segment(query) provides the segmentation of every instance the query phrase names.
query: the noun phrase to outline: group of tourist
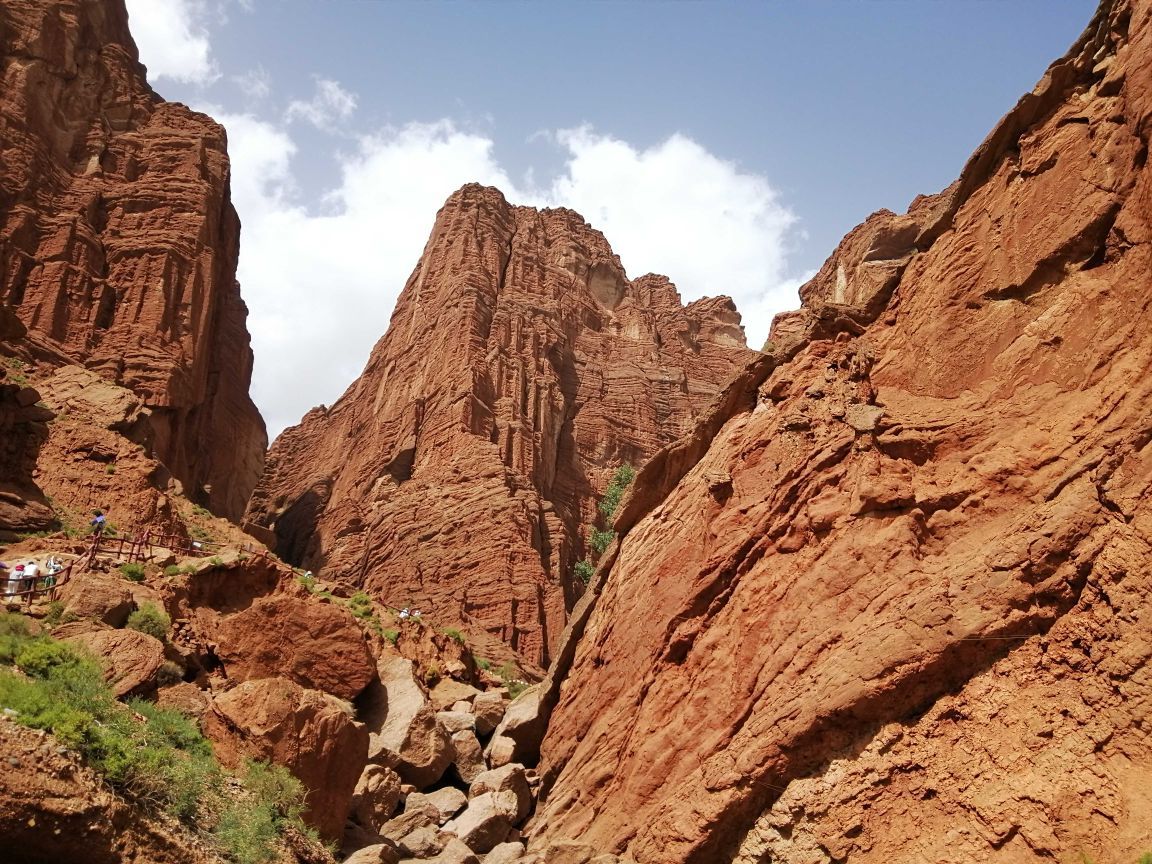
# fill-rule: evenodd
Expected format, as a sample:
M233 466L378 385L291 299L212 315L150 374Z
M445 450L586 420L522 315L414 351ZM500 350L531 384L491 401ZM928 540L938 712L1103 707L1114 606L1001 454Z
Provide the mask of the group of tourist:
M50 556L44 563L43 568L33 559L11 567L5 562L0 561L0 582L5 596L19 595L29 590L44 590L54 586L57 574L64 569L63 563L55 556Z

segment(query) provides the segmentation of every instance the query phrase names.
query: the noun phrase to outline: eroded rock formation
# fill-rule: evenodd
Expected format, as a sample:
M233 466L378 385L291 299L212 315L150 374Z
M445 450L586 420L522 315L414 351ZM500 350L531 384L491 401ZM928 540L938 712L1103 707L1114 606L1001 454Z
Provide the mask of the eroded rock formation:
M541 769L546 793L529 828L535 845L566 835L649 862L825 862L1129 860L1148 850L1152 748L1146 718L1152 705L1152 497L1152 327L1152 171L1146 166L1152 117L1152 1L1107 0L1080 41L999 124L948 191L916 201L906 216L879 213L851 234L802 293L804 309L778 318L764 358L749 366L695 433L651 459L615 524L624 535L586 625L544 741Z
M238 519L261 470L266 438L262 421L247 394L252 364L244 306L235 277L240 224L229 201L229 168L224 130L207 117L160 99L146 84L121 0L11 0L0 7L3 94L0 114L0 301L12 305L27 329L28 355L52 367L71 360L134 392L147 407L150 451L181 481L190 497L221 515Z
M358 585L396 606L415 604L442 624L460 622L504 640L532 661L546 662L565 622L565 610L580 592L570 570L584 551L584 533L595 517L595 501L617 464L639 464L686 429L727 378L753 355L746 349L738 315L727 297L701 300L683 307L673 284L651 275L630 281L602 235L571 211L513 207L495 190L471 185L455 193L441 210L422 259L397 303L388 332L377 344L363 374L333 407L315 409L275 442L248 518L275 531L278 553L291 562Z

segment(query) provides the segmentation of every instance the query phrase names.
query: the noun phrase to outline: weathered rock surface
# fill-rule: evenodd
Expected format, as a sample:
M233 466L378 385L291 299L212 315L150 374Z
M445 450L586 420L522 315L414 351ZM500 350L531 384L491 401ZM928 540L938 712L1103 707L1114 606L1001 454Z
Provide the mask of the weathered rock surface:
M59 588L58 597L64 604L64 612L72 618L96 620L113 627L123 627L134 607L130 585L122 578L111 574L89 572L77 575Z
M326 694L303 688L284 677L246 681L215 697L211 709L201 721L222 762L235 769L246 757L267 760L287 767L306 788L306 818L327 840L340 837L356 785L367 758L368 733L362 725L354 722L346 706Z
M101 661L105 671L105 676L118 698L131 694L138 695L155 688L156 675L164 659L164 646L159 640L150 635L132 630L99 629L69 637L67 641L81 646Z
M345 700L353 700L376 675L376 669L360 628L346 609L310 598L279 595L255 599L246 609L222 619L216 636L216 655L223 663L229 678L239 681L277 676L290 678L305 688L324 691Z
M571 211L512 207L497 190L469 185L452 195L440 212L425 253L398 301L388 332L378 343L363 374L332 408L317 408L276 440L248 513L248 520L275 530L278 553L291 562L360 585L396 608L413 604L435 620L498 637L534 662L546 663L581 587L570 571L584 550L584 533L595 517L595 502L617 464L641 462L684 431L732 373L750 358L734 307L725 297L682 305L673 284L658 276L629 280L602 235Z
M750 365L693 434L658 454L640 473L615 525L623 536L577 647L552 717L542 753L545 794L529 827L533 850L563 836L647 862L1020 862L1083 855L1096 860L1135 860L1147 850L1152 758L1146 719L1152 701L1149 630L1152 603L1151 329L1152 171L1146 163L1152 115L1152 2L1106 2L1082 39L1003 120L944 194L915 202L906 217L879 214L852 233L803 292L804 310L777 319L765 359Z
M228 199L229 171L224 130L205 116L160 99L148 86L129 31L123 0L12 0L0 6L0 49L3 53L3 97L0 101L0 196L0 302L11 305L25 326L28 354L51 367L69 360L131 390L146 404L149 451L179 479L190 496L220 514L238 519L261 470L266 437L262 422L247 393L252 364L245 309L235 278L240 223Z
M39 393L18 383L8 383L8 371L0 366L0 532L22 533L42 530L55 526L56 518L43 492L34 479L35 468L40 449L50 434L46 422L52 417L52 412L37 404L40 400ZM0 306L0 324L8 308Z

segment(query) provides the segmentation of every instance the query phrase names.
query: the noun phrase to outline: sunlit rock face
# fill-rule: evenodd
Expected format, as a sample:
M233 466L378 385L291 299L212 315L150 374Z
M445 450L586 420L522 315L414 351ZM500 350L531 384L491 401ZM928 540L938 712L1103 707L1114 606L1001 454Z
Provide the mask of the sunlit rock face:
M155 456L180 480L189 496L221 515L239 519L261 470L266 438L263 423L248 394L252 363L244 304L235 278L240 226L229 199L229 167L224 129L209 118L159 98L146 83L121 0L6 0L0 8L3 88L0 111L0 302L11 305L27 329L28 350L43 363L78 363L137 394L150 411L150 442Z
M1082 854L1095 860L1134 861L1148 849L1152 752L1146 717L1152 704L1152 489L1152 223L1152 173L1146 164L1152 117L1152 2L1105 2L1082 39L999 124L946 192L916 201L906 216L880 212L850 234L802 293L804 309L778 318L765 353L692 436L650 459L616 522L625 535L568 670L543 746L544 795L527 830L535 847L568 835L642 862L1020 862Z
M278 552L292 562L363 588L397 607L414 604L443 624L462 623L470 633L500 639L536 663L546 663L581 587L571 568L585 553L584 533L595 517L595 502L618 464L638 465L685 430L731 374L756 354L746 349L739 316L729 298L707 298L684 306L669 280L650 275L630 281L604 237L573 211L510 206L498 190L470 185L453 194L440 212L427 245L363 374L332 408L316 408L276 440L247 518L274 531Z

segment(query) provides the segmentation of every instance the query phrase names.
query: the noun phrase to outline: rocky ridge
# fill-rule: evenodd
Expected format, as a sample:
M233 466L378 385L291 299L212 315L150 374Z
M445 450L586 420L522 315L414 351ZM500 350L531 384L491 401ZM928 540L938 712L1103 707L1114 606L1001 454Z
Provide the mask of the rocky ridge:
M24 362L38 376L72 363L134 393L143 408L136 440L176 478L191 499L226 517L238 518L260 473L266 441L263 423L247 393L252 365L245 309L235 278L240 224L229 201L229 168L224 130L209 118L159 98L148 85L129 31L124 3L89 0L11 0L0 9L3 91L0 118L0 302L11 307L28 332L3 352Z
M440 212L423 256L400 296L387 333L377 344L363 374L332 408L316 408L274 442L247 518L267 530L284 559L364 589L395 607L415 604L443 624L460 623L473 637L500 640L534 663L547 663L582 585L571 574L596 515L595 502L617 465L638 464L683 432L734 371L754 355L746 349L738 315L728 298L701 299L684 307L669 280L651 275L630 281L602 235L571 211L510 206L498 191L470 184L451 196Z
M1152 175L1146 166L1152 105L1152 2L1108 0L1075 46L999 124L946 192L916 201L905 216L879 212L849 235L802 294L804 309L777 318L765 357L748 366L691 434L658 454L641 471L615 523L622 538L601 567L572 635L541 703L555 703L541 753L542 798L528 831L536 844L565 834L644 862L1025 861L1052 859L1133 860L1150 849L1152 750L1145 719L1152 694L1147 630L1152 601L1148 389L1152 350L1148 327Z

